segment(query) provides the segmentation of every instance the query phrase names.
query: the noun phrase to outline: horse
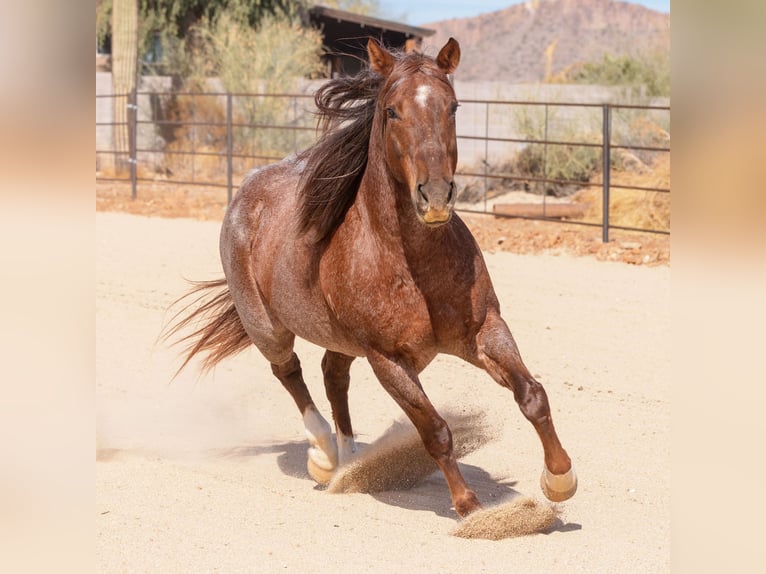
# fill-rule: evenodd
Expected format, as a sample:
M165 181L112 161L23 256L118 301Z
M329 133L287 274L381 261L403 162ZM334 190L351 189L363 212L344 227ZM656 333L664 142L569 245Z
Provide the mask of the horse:
M207 370L226 358L255 344L299 409L308 439L307 470L316 483L327 484L339 467L354 459L357 450L348 405L351 363L364 356L378 381L415 426L425 448L445 477L455 514L463 518L482 506L463 478L454 454L451 430L424 393L418 374L440 353L452 354L486 371L497 383L511 390L520 410L538 433L545 457L540 486L547 498L558 503L573 496L578 485L574 468L555 431L546 391L524 366L516 342L503 318L480 248L461 218L455 213L457 149L455 120L458 104L451 80L460 60L460 44L451 37L434 58L421 53L391 51L371 37L366 44L369 61L356 76L330 79L314 93L321 132L314 146L246 175L223 219L219 243L224 279L196 283L187 295L199 295L175 316L170 334L195 329L177 340L187 344L181 371L195 355L203 354L202 369ZM320 366L336 432L318 410L305 383L293 342L297 336L326 349Z

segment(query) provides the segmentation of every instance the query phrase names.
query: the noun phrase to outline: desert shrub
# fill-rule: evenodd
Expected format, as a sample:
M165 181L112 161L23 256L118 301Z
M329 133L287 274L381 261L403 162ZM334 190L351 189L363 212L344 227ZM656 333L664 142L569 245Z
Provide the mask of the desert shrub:
M569 183L553 183L531 182L529 191L547 195L562 196L569 195L578 188L578 184L587 183L598 168L601 161L601 151L597 148L572 145L554 145L546 147L539 144L527 146L517 153L511 167L516 175L565 181Z
M285 17L269 16L263 19L256 29L237 19L236 13L226 13L210 28L208 38L217 66L217 74L226 90L233 93L255 93L276 94L294 92L301 78L316 76L323 72L321 58L322 35L316 29L303 27L298 20ZM237 122L265 126L286 123L290 112L291 100L287 98L270 97L264 98L243 97L235 99L235 111ZM314 135L305 134L301 137L307 141L296 141L296 132L289 130L277 130L258 127L244 130L242 141L247 143L244 153L282 156L310 142Z
M592 62L586 62L572 67L558 80L573 83L618 86L622 86L628 89L628 95L645 97L670 96L671 85L670 76L670 61L669 52L657 50L636 55L616 55L604 54L603 60Z
M558 180L567 183L546 183L533 181L503 180L501 184L513 188L521 188L533 193L560 196L570 195L592 180L603 168L602 148L598 146L576 144L602 144L602 111L597 108L562 111L552 104L547 111L541 106L520 106L514 111L517 136L531 142L540 141L573 142L568 144L550 143L529 143L516 152L513 156L493 167L490 172L512 174L516 179L525 177ZM612 145L651 148L667 148L670 142L669 113L665 110L653 110L626 108L613 108L611 119ZM648 150L613 149L610 159L612 169L626 173L644 174L652 170L651 165L665 157L668 153Z
M521 106L515 110L516 129L522 138L532 141L554 140L574 143L570 145L530 143L517 152L505 165L505 169L511 174L517 177L531 177L565 181L568 183L547 183L531 181L523 183L525 190L535 193L559 196L569 195L578 189L579 184L588 182L601 163L601 150L597 147L577 145L575 143L591 143L598 140L598 131L587 124L589 116L583 121L567 121L557 117L558 113L555 107L550 107L547 111L541 106Z
M172 137L168 138L164 151L164 159L161 169L167 176L177 179L181 177L198 181L219 181L226 172L226 158L217 156L225 151L227 135L225 106L220 97L198 93L176 95L170 99L167 109L167 121L172 121ZM183 152L193 152L197 154L217 154L215 155L190 155Z
M296 111L295 99L272 95L296 91L297 83L304 78L321 73L321 35L315 29L303 27L297 17L283 14L263 16L255 26L251 25L248 3L243 0L230 0L227 10L212 18L204 18L188 29L184 38L168 37L163 62L176 72L174 84L178 94L162 102L156 115L171 123L158 127L166 143L165 152L194 151L224 152L226 148L226 97L203 95L211 91L211 78L217 77L225 90L236 95L231 99L234 128L235 154L259 156L273 161L308 145L314 140L314 133L268 127L278 125L299 124L303 121ZM180 154L166 153L163 169L172 174L198 177L206 172L219 181L226 169L226 159L209 156L190 157ZM252 168L253 160L237 158L234 169L238 172ZM269 94L269 97L243 94ZM211 124L194 126L189 123Z

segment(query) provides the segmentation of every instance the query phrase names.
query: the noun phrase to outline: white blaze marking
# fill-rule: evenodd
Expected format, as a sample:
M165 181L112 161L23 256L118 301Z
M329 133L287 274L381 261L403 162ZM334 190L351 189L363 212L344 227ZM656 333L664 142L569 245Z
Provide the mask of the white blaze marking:
M422 85L417 88L415 100L418 105L425 108L427 104L427 100L430 94L431 89L430 86Z

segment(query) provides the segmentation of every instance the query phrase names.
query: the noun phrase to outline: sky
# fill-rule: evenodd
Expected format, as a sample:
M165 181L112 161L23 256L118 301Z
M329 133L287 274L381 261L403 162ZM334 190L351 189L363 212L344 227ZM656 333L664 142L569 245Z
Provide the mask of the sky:
M484 13L497 11L519 3L524 0L380 0L380 12L382 18L403 21L411 25L417 25L455 18L472 17ZM631 3L640 4L652 9L666 13L670 13L670 0L625 0Z

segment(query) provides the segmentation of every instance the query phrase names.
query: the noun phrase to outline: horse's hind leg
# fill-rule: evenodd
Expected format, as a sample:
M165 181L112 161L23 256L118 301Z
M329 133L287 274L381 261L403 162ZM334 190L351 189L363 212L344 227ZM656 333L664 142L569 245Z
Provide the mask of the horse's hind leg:
M337 449L330 426L317 409L304 382L299 360L293 351L295 335L280 324L270 311L267 303L254 279L249 235L240 233L237 227L238 220L230 209L224 222L221 239L221 258L232 298L243 327L254 344L271 364L272 371L293 398L302 416L307 437L310 443L307 465L309 473L318 483L328 483L338 463Z
M266 321L256 315L265 308L250 304L246 312L239 315L249 318L243 324L252 341L270 363L273 373L293 398L302 416L305 430L310 445L307 457L307 468L311 477L321 485L329 482L338 464L338 450L330 425L320 413L315 405L303 378L300 362L293 350L294 335L272 321Z
M337 446L330 425L318 411L311 397L303 378L299 358L293 353L287 362L280 364L271 363L272 371L291 395L302 414L306 434L310 444L308 452L307 469L312 478L322 485L329 482L338 464L338 455Z
M322 365L326 394L331 406L336 429L337 443L339 454L339 464L343 465L352 459L356 451L348 404L348 393L350 381L349 370L354 357L349 356L327 350L323 358Z
M531 422L539 436L543 446L545 465L541 479L541 487L546 497L555 502L563 501L573 496L577 488L577 479L570 459L560 442L554 427L547 395L542 385L531 375L522 361L516 344L505 322L496 314L490 313L477 337L477 357L468 359L484 369L501 385L512 390L515 399L525 417Z
M271 323L271 330L249 330L250 337L261 352L270 362L273 373L292 397L301 413L309 446L307 457L307 469L311 477L320 484L325 484L330 481L338 464L338 449L330 426L315 405L303 378L300 362L296 354L292 351L294 335L282 328L278 329ZM286 356L287 360L281 361Z

